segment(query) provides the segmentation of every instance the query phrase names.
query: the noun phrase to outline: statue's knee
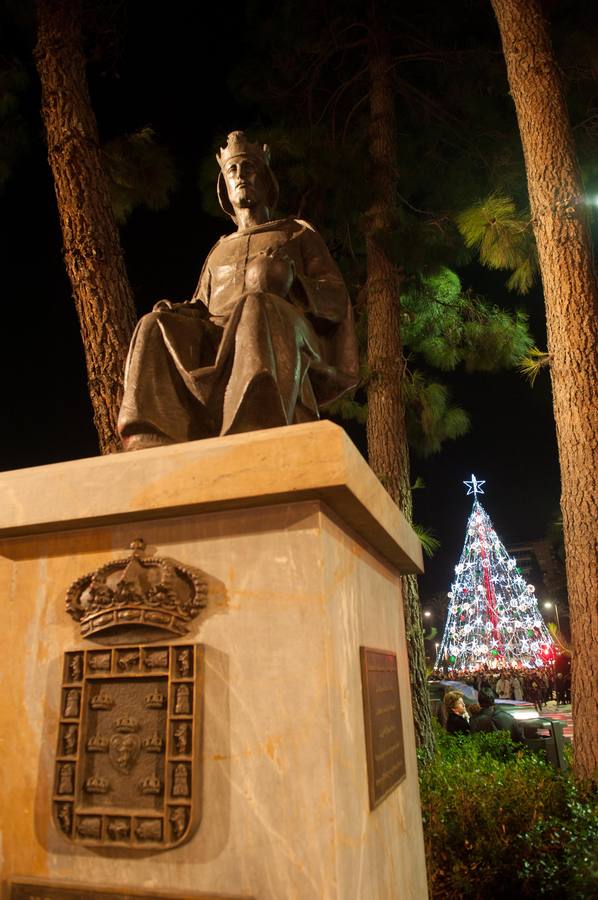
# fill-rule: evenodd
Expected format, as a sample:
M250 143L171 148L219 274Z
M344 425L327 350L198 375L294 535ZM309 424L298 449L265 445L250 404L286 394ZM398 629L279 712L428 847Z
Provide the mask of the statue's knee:
M278 306L281 301L274 295L263 292L246 294L244 313L247 315L259 315L270 311Z
M258 309L262 308L265 304L265 295L260 293L248 293L245 298L245 307L248 309Z
M137 325L137 330L138 334L148 335L159 323L161 315L161 311L153 311L141 316Z

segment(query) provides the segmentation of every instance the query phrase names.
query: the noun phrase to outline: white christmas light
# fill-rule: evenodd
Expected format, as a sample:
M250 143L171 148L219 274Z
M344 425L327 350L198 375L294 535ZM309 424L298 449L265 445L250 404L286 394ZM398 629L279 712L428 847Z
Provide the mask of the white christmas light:
M534 589L516 570L516 560L510 557L493 528L490 518L477 499L485 482L479 481L472 475L471 481L464 482L474 496L473 507L467 524L465 542L459 563L455 568L455 578L448 595L450 601L444 635L438 650L436 666L442 665L454 670L483 668L492 669L515 666L530 668L547 664L540 657L546 647L553 648L553 641L540 615Z
M475 498L479 492L479 494L484 494L482 487L485 483L485 481L478 481L472 473L470 482L466 481L462 482L468 487L467 495L473 494Z

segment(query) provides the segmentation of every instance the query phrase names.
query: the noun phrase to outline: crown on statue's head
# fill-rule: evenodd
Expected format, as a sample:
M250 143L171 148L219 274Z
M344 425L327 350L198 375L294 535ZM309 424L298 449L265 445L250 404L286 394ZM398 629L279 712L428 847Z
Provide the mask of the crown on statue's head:
M268 167L270 163L270 148L265 144L260 147L257 143L251 143L243 131L232 131L227 138L227 145L216 154L216 158L221 169L224 169L224 167L229 160L237 157L246 156L255 158Z
M102 636L96 639L111 643L120 642L127 631L132 631L139 642L153 640L159 632L180 635L187 633L189 622L205 604L207 593L207 581L202 573L169 559L153 556L144 556L145 542L140 538L131 543L130 548L132 552L130 557L111 561L74 582L68 590L66 607L71 616L80 623L82 637Z
M217 192L219 203L224 212L237 222L236 213L228 194L224 172L226 164L231 160L236 158L249 157L259 162L262 167L261 176L264 182L266 190L265 200L267 209L271 212L277 205L279 193L278 183L270 167L270 150L268 146L250 142L243 131L234 131L228 135L226 147L222 148L216 156L220 169L217 184Z

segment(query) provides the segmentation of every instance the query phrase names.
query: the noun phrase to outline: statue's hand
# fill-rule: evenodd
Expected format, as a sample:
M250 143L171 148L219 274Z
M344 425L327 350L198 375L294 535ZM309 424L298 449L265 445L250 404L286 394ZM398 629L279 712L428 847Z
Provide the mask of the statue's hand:
M250 291L271 293L284 297L288 294L295 276L295 262L286 255L282 255L271 247L257 255L248 264L245 273L245 286Z
M206 306L200 299L193 299L181 302L174 302L167 299L162 299L155 304L153 308L155 312L167 311L186 316L190 316L194 318L200 317L206 319L210 317Z

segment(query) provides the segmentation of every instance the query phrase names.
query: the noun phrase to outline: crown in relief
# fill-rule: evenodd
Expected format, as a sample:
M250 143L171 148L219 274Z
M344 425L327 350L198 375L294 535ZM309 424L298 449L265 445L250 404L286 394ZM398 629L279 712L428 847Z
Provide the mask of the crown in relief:
M103 794L108 792L110 785L106 778L99 776L92 776L85 781L85 790L89 793L99 793Z
M94 735L88 740L87 744L87 748L88 752L107 752L109 742L107 738L98 735Z
M162 789L161 781L155 776L149 776L140 783L140 786L141 793L148 795L155 795L160 793Z
M104 689L101 689L99 693L90 699L90 704L91 708L96 709L107 710L111 709L114 704L114 700L112 696L107 693Z
M165 704L166 697L158 690L157 690L145 696L145 704L146 708L151 708L158 709L162 708Z
M124 716L117 719L115 723L115 730L122 733L132 733L138 730L139 726L138 720L132 717Z
M161 736L155 733L153 736L147 737L143 740L142 745L145 750L149 752L156 753L160 753L162 750L163 742Z
M130 548L132 552L130 557L111 561L92 572L77 579L67 591L66 610L80 625L81 637L91 637L108 642L121 641L127 632L134 632L137 641L146 642L166 633L177 636L187 634L189 622L205 604L208 590L207 581L203 573L170 559L157 556L144 556L145 542L140 538L131 543Z

